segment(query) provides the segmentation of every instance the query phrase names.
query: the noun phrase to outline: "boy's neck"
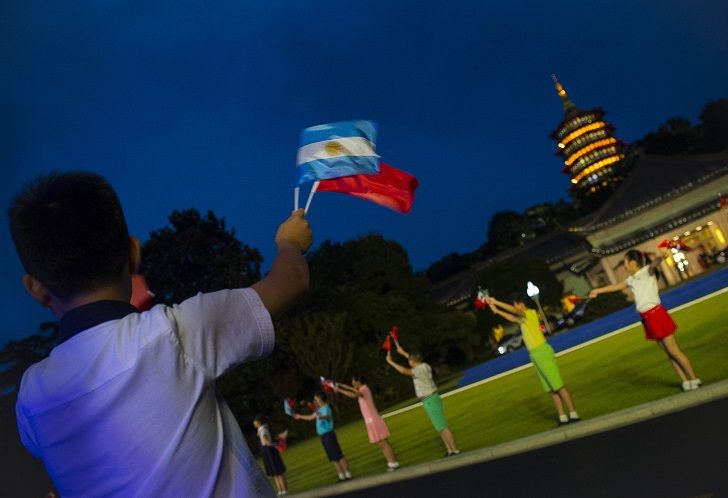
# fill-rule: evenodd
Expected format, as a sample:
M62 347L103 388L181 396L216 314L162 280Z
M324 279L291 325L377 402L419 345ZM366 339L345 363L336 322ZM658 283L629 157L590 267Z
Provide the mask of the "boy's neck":
M130 302L131 296L130 289L125 289L114 286L107 286L92 292L76 295L63 300L54 298L50 306L53 313L59 319L69 311L84 305L99 301L115 301Z

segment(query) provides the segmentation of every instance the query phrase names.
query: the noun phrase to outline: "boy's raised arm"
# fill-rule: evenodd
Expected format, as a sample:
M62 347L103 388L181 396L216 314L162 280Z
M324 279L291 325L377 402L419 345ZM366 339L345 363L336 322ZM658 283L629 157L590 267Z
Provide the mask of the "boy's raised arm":
M307 263L303 255L312 243L312 234L308 222L304 217L304 209L299 209L280 225L275 238L278 251L268 274L250 287L256 291L267 310L273 317L297 300L309 288L309 271Z

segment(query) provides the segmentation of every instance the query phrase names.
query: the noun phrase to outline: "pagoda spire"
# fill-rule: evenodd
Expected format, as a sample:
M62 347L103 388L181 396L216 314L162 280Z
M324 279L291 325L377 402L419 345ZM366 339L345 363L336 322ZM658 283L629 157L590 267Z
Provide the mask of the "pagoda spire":
M604 120L605 111L601 108L579 109L571 101L556 76L552 74L555 87L564 107L564 115L561 122L551 134L557 145L557 153L563 160L562 172L570 177L570 190L577 200L586 202L586 198L591 198L590 203L595 199L603 199L613 191L625 176L625 144L614 136L614 127Z
M555 74L552 74L551 76L555 86L557 92L562 101L563 106L565 111L575 107L575 105L571 102L566 91L558 80Z

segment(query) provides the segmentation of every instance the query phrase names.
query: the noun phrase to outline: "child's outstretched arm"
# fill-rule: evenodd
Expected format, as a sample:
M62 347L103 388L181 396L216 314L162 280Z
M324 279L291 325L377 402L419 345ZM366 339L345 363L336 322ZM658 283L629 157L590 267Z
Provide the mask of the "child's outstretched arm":
M488 303L495 306L500 309L504 310L513 315L523 315L520 311L512 305L508 303L497 300L495 297L491 297L488 299Z
M286 221L281 224L276 234L275 240L278 251L268 274L259 281L251 286L256 291L267 310L272 316L277 314L297 300L309 288L309 271L307 263L303 255L312 243L312 234L308 222L304 217L304 209L298 209Z
M591 298L595 298L600 294L619 291L624 290L627 286L626 281L622 281L617 283L597 288L590 291L589 296Z
M498 308L495 303L490 305L491 311L496 314L501 316L510 321L514 323L521 323L520 312L518 316L513 314L509 313Z
M387 363L400 373L407 376L412 376L412 372L411 369L406 368L400 365L393 360L391 356L391 352L388 351L387 354L386 359Z
M648 271L650 275L654 275L657 269L663 261L664 259L664 255L656 255L655 257L650 264L649 267Z
M398 341L395 341L396 350L398 354L399 354L407 359L409 359L409 353L402 348Z
M340 383L332 387L336 393L340 393L350 398L357 398L363 396L360 392L352 387L345 384L340 384Z
M300 420L311 421L315 419L316 417L316 412L306 415L295 413L291 416L296 420Z

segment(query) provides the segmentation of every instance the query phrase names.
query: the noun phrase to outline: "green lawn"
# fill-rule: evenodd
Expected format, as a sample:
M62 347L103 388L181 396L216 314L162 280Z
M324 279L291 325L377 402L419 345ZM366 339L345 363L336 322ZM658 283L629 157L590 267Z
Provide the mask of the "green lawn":
M679 393L679 381L662 351L655 345L644 340L642 329L638 327L559 357L558 361L562 375L573 396L581 418L590 418ZM552 429L556 426L554 408L549 396L542 389L531 366L523 370L444 398L445 411L461 451L466 451L493 445ZM727 292L672 314L680 328L677 337L682 349L688 354L699 377L705 384L728 378L728 322L727 318L728 296ZM385 419L393 435L390 439L400 462L405 466L440 458L445 450L421 407ZM295 445L283 455L288 471L289 489L294 492L335 483L336 476L333 466L327 460L317 437ZM385 471L386 463L377 445L369 444L363 422L359 421L336 428L337 435L355 478Z

